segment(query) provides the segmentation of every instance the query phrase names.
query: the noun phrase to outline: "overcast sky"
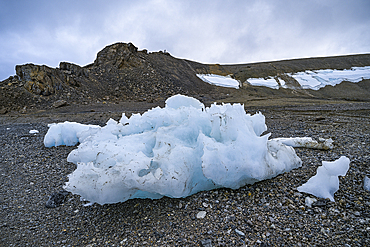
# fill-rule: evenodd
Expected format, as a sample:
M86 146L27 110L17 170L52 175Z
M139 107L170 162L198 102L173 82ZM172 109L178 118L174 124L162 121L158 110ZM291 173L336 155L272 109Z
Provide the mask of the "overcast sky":
M68 61L82 66L93 62L98 51L115 42L131 42L141 50L155 51L166 50L176 57L188 59L204 63L245 63L307 57L370 53L370 0L341 0L231 0L226 1L176 0L147 0L123 1L71 0L56 1L28 0L19 1L0 0L0 81L15 74L14 68L16 64L34 63L57 67L60 61Z

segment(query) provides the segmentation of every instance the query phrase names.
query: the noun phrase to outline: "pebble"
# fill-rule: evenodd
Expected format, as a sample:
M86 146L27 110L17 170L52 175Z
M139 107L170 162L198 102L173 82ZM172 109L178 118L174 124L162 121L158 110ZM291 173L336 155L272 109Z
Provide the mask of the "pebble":
M238 235L243 236L245 236L245 234L241 231L237 229L235 229L235 231Z
M211 239L207 239L205 240L201 240L200 242L200 246L203 247L212 247L212 243Z
M315 198L307 197L305 199L305 205L310 208L311 208L313 203L317 201Z
M206 215L207 212L205 211L201 211L197 213L196 217L199 219L203 219Z

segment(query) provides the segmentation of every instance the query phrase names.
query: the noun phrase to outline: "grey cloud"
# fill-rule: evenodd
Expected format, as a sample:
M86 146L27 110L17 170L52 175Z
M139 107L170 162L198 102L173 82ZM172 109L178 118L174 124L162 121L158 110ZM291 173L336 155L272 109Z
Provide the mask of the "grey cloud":
M242 0L224 1L180 1L158 0L136 1L39 1L0 1L0 80L14 74L14 65L30 62L56 67L60 61L68 61L83 65L90 63L94 60L97 52L107 45L117 42L132 42L141 49L153 51L166 49L174 56L206 63L242 63L304 57L338 55L342 54L365 53L370 51L370 17L367 12L370 8L370 2L365 0L343 1L296 1L290 0L272 1L246 1Z

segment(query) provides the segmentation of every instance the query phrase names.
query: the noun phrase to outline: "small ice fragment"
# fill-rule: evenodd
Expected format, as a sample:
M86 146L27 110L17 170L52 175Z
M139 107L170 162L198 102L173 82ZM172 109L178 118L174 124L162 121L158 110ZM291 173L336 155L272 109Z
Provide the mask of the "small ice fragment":
M364 182L364 188L365 190L370 191L370 178L366 176L365 175Z
M6 128L6 130L10 130L10 128Z
M316 149L328 150L333 148L333 141L330 137L329 139L319 138L319 142L315 140L310 137L296 137L292 138L276 138L272 140L278 141L285 145L294 147L295 148L300 147Z
M315 198L306 197L305 200L305 204L306 206L311 208L313 203L317 201Z
M348 171L350 162L349 158L343 156L338 159L332 162L323 161L322 166L318 167L316 175L310 178L306 183L301 186L297 188L299 192L303 192L311 194L321 198L328 198L332 201L334 201L334 194L339 188L339 180L338 176L345 176L347 171Z
M40 132L37 130L30 130L29 133L32 134L36 134Z
M199 219L203 219L206 215L206 211L202 211L198 212L199 213L195 216Z

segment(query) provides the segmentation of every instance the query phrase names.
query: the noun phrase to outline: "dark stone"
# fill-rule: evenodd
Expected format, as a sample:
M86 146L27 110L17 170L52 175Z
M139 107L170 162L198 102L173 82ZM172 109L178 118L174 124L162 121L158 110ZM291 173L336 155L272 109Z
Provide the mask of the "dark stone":
M62 107L67 105L67 102L64 100L59 100L55 101L52 105L55 109L56 108Z
M154 234L157 240L158 239L159 239L163 237L164 235L156 231L155 230Z
M313 120L315 121L320 121L325 120L325 117L318 117Z
M272 246L270 244L262 242L260 245L262 247L267 247Z
M313 205L311 206L316 207L325 207L327 206L327 202L326 199L320 199L315 202L311 204Z
M45 205L48 208L55 208L59 206L63 203L64 203L69 192L62 190L61 191L52 193Z
M0 109L0 114L6 114L8 112L7 108L4 108Z
M212 247L212 243L211 239L204 239L206 240L201 240L200 242L200 246L203 247Z

